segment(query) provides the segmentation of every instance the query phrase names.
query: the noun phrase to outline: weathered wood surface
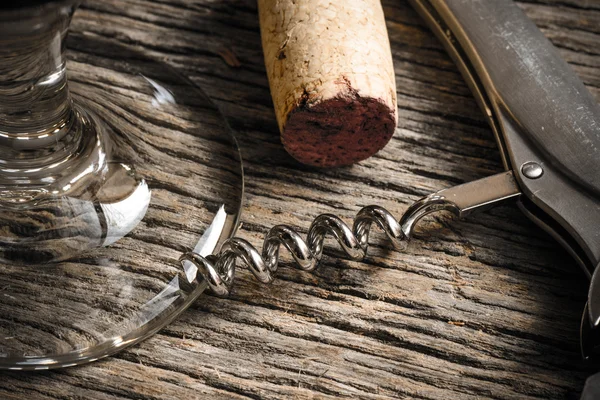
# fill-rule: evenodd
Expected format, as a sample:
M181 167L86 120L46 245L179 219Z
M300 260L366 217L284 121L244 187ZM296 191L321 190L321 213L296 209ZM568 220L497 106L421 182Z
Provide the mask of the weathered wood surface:
M600 367L583 363L578 354L578 325L587 283L575 264L556 243L527 220L516 208L507 205L459 222L443 216L428 219L404 253L394 252L380 235L373 235L369 256L363 263L328 257L314 275L283 267L275 283L266 287L241 271L234 296L226 299L204 296L176 322L153 338L114 357L85 367L39 373L1 373L0 398L56 399L333 398L341 397L446 399L451 398L577 398L586 377ZM141 48L179 68L205 89L219 104L237 133L246 165L246 203L240 235L258 246L271 225L284 222L305 230L316 215L325 212L336 213L349 222L359 207L377 202L399 216L413 200L432 191L499 172L502 165L491 133L453 63L407 3L400 0L385 0L384 5L392 47L397 84L399 124L391 143L375 157L347 169L314 170L298 164L283 151L269 94L261 50L256 6L254 0L89 1L75 16L73 31L100 36ZM540 0L520 3L529 15L542 29L600 100L600 4L594 0ZM342 255L332 244L329 255Z

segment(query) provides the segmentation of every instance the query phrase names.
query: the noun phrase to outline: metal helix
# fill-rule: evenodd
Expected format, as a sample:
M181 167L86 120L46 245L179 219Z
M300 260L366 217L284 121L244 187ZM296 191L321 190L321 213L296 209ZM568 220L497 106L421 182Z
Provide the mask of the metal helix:
M330 234L335 238L345 253L354 260L365 258L370 230L373 223L380 227L397 249L402 241L408 239L414 220L404 220L400 223L385 209L379 206L368 206L361 209L355 217L352 229L337 216L330 214L322 214L316 217L311 224L305 241L293 228L286 225L277 225L269 230L263 244L262 253L247 241L238 237L231 238L224 242L218 254L204 257L194 252L186 252L180 257L179 262L190 261L198 268L198 272L206 281L210 290L219 297L228 295L234 279L236 264L240 259L260 282L267 283L272 281L277 270L279 261L279 251L282 244L291 254L297 267L308 272L316 268L323 255L325 237Z
M406 210L398 222L389 211L379 206L368 206L361 209L355 217L352 229L337 216L330 214L322 214L314 219L309 229L306 241L291 227L284 225L278 225L271 228L265 239L261 253L246 240L236 237L226 240L218 254L204 257L194 252L184 253L180 259L181 264L188 261L194 264L213 292L223 297L228 294L234 279L236 263L238 259L242 260L258 280L265 283L271 282L278 267L280 245L282 245L289 251L300 269L307 271L313 270L322 258L325 236L330 233L350 258L359 260L365 257L371 225L375 223L383 230L396 248L400 247L400 243L409 239L418 221L428 214L441 211L448 211L459 217L464 217L480 209L485 209L494 204L519 197L521 193L511 170L496 175L436 192L417 200Z

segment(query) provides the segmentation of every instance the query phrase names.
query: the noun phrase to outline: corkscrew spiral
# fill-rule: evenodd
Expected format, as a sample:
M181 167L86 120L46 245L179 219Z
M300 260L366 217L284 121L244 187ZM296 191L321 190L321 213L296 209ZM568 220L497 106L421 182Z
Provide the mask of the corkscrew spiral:
M334 237L342 249L351 259L360 260L366 255L370 230L373 223L382 229L395 247L399 248L402 242L408 239L416 222L426 214L440 209L455 211L453 205L442 198L434 198L430 196L412 205L398 222L390 212L379 206L366 206L357 213L351 228L337 216L330 214L322 214L313 219L305 241L295 229L287 225L277 225L271 228L265 238L261 252L246 240L238 237L231 238L224 242L218 254L205 257L192 251L184 253L179 259L181 263L188 261L194 264L212 292L219 296L227 296L233 284L237 262L241 261L260 282L267 283L273 281L279 262L279 252L282 245L291 253L297 267L308 272L316 268L323 255L325 237L329 234Z

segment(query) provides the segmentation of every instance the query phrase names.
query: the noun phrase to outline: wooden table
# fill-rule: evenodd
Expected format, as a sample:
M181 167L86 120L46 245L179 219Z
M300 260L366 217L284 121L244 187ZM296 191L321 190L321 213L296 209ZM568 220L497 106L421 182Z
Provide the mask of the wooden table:
M52 399L339 398L501 399L577 398L586 377L600 366L582 363L578 351L578 326L588 284L572 259L555 242L510 205L458 221L443 215L427 219L404 253L395 252L381 234L373 235L369 256L364 262L347 261L332 241L320 269L313 274L283 267L273 285L260 285L242 270L233 296L225 300L205 295L176 322L152 338L113 357L82 367L42 373L1 373L0 399ZM114 0L87 2L77 13L72 27L76 32L103 36L166 60L203 87L222 109L237 134L245 161L247 195L240 235L258 246L269 227L284 222L305 231L314 217L322 213L336 213L349 223L361 206L376 203L399 216L412 201L431 192L500 172L502 167L494 139L461 76L440 45L405 1L384 0L396 71L400 123L390 144L373 158L347 169L317 170L300 165L287 155L280 144L262 57L255 0ZM596 0L528 0L520 5L560 50L593 93L600 100L600 3Z

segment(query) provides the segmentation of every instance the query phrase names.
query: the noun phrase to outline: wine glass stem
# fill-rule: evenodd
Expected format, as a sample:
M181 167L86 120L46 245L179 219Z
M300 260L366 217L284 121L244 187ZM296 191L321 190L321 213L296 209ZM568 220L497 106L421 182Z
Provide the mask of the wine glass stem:
M69 133L74 117L67 84L64 53L66 36L71 17L76 7L76 1L61 1L47 4L42 8L13 10L0 16L0 150L6 155L21 158L23 151L30 153L56 145Z

